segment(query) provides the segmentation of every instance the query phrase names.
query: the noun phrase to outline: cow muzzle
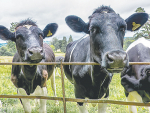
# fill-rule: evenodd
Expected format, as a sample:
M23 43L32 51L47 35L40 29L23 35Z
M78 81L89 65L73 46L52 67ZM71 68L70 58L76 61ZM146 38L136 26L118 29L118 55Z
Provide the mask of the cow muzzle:
M32 47L28 49L27 52L27 57L29 58L26 58L30 61L28 62L34 63L38 63L43 59L45 58L45 53L44 55L43 48L41 47Z
M144 78L146 77L150 77L150 66L148 65L146 66L144 66L144 69L143 67L141 73Z
M117 50L108 52L104 55L104 60L102 62L102 67L106 68L108 71L108 72L112 73L116 73L120 72L126 67L129 65L128 58L128 54L127 56L126 52L120 50Z

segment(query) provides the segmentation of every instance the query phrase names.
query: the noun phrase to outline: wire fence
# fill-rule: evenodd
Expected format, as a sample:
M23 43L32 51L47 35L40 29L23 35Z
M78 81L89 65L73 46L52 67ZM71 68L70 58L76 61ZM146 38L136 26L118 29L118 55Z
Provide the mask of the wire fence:
M62 62L49 62L33 63L19 62L5 63L1 62L0 65L60 65L61 69L61 77L62 87L62 91L63 97L58 97L42 96L28 96L12 95L0 95L0 98L18 98L35 99L41 99L54 100L63 101L64 111L64 113L66 113L66 102L76 102L93 103L106 103L110 104L125 105L143 106L150 106L150 103L146 103L132 102L117 101L113 100L109 100L93 99L82 99L70 98L66 98L65 93L64 75L63 69L63 65L100 65L100 64L92 62L64 62L60 61ZM150 62L129 62L130 65L150 65Z

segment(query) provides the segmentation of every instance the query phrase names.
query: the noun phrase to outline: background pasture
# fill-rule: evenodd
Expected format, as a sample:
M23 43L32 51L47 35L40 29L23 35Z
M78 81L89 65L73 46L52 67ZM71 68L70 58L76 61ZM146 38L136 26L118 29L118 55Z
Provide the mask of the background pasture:
M11 74L11 65L0 65L0 94L3 95L17 95L17 90L10 80ZM112 81L110 85L110 94L109 99L111 100L115 100L126 101L125 95L124 94L124 90L120 83L120 74L114 74ZM2 107L0 107L0 113L23 113L23 108L19 100L20 99L14 99L0 98L0 99L2 103ZM59 105L57 106L55 105L55 101L51 100L48 100L47 103L47 113L63 113L63 102L61 101L59 101ZM107 111L107 113L128 113L128 108L127 106L111 104L108 104ZM60 73L60 69L56 69L55 71L56 77L56 89L57 95L58 97L62 97L62 87ZM66 97L74 98L74 88L72 84L65 78L65 91ZM79 112L78 109L76 102L68 102L66 103L67 109L67 113L77 113ZM39 105L35 103L35 101L31 100L32 109L32 113L38 113ZM87 104L87 105L89 112L89 113L93 113L97 112L97 104L96 107L92 107L92 105L91 104ZM47 81L48 96L53 96L50 80ZM12 58L14 57L7 57L3 56L5 57L0 57L0 62L12 62ZM143 107L138 107L138 109L139 113L148 113L148 110ZM64 53L55 53L56 56L64 56Z

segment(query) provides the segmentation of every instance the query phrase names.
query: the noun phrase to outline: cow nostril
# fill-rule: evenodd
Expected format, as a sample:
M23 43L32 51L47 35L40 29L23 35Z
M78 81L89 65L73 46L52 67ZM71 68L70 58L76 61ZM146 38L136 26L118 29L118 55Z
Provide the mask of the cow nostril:
M150 75L150 70L146 70L146 75L150 76L148 75Z
M111 62L115 61L114 60L112 55L108 54L107 57L107 59Z
M32 56L33 52L29 50L29 52Z
M40 53L43 53L43 49L42 50L41 48Z

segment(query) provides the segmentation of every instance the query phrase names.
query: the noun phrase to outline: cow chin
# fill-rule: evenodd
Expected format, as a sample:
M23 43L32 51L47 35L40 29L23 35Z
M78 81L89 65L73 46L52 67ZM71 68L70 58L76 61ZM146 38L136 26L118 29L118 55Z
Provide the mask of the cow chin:
M26 58L22 58L23 63L24 62L33 63L37 63L41 62L43 58L35 59Z
M102 59L102 63L101 65L104 69L105 67L107 71L111 73L119 73L123 71L123 69L129 66L128 57L128 56L124 51L118 50L112 50L114 51L110 51L103 55Z
M35 60L30 60L30 63L37 63L41 62L42 59L39 59Z
M107 68L107 71L110 73L118 73L122 72L124 68L116 68L110 69L112 68Z
M117 65L115 66L113 62L112 65L108 63L108 62L104 60L103 62L102 60L101 66L104 70L104 68L110 73L119 73L123 71L129 64L128 62L123 63L119 63L123 65L119 66L121 65Z

